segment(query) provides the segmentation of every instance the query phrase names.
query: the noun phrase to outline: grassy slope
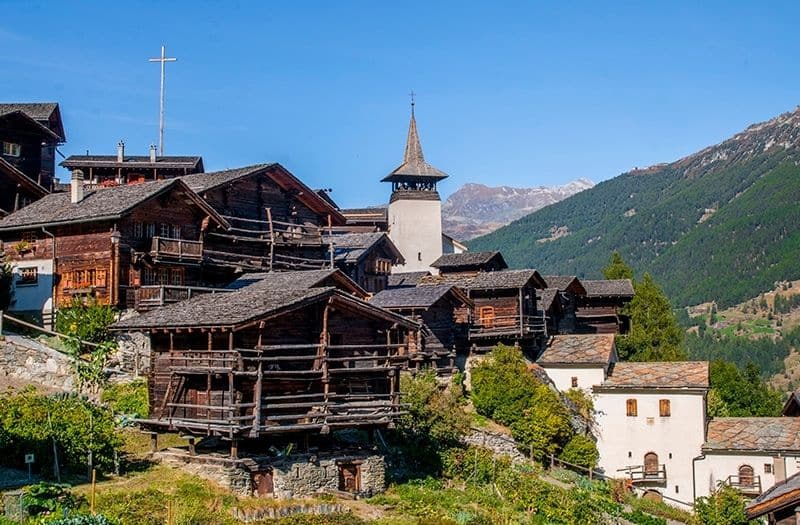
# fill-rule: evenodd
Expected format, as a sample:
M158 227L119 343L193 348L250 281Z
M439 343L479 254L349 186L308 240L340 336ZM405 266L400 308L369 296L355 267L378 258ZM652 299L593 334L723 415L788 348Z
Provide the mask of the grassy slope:
M800 190L800 170L787 156L786 150L778 150L692 178L685 178L670 165L647 173L624 174L525 217L499 230L469 243L472 250L499 249L513 267L532 266L545 273L569 273L587 277L598 277L612 250L619 250L639 273L650 270L677 304L694 304L713 299L722 305L734 304L772 287L773 280L800 278L800 266L792 263L800 256L799 215L796 204ZM570 235L546 242L537 241L551 236L552 229L563 226L569 227ZM699 222L707 208L719 209L707 221Z

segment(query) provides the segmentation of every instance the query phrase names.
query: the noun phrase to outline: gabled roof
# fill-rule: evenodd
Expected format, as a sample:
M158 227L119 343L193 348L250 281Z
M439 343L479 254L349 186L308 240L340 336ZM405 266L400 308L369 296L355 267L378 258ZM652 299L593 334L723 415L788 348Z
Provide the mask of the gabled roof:
M547 288L552 288L561 291L569 291L576 295L586 295L587 292L581 281L576 276L554 275L545 275L543 277L547 284Z
M800 418L786 417L727 417L725 418L714 418L708 423L707 440L703 447L704 450L721 450L764 451L779 452L783 451L800 452Z
M326 240L331 242L334 247L334 257L336 262L349 263L358 263L374 249L381 246L391 253L396 265L404 263L404 259L400 251L385 232L369 232L367 233L356 233L338 234L326 237Z
M432 166L425 161L417 129L413 105L412 110L403 162L381 181L384 182L401 182L408 179L425 180L435 182L448 177L448 175Z
M417 286L423 278L432 275L427 271L417 271L411 272L393 273L388 276L388 288L413 287Z
M519 270L503 270L488 272L480 272L474 275L452 274L447 274L425 277L420 280L420 285L432 285L448 283L453 284L467 290L519 289L531 282L535 288L544 289L545 283L538 271L531 269L521 269Z
M591 335L556 335L549 340L544 351L536 362L541 365L558 365L587 364L608 365L612 360L615 354L615 334L593 334Z
M625 297L632 298L634 295L634 288L631 280L627 279L622 279L618 280L581 280L586 292L587 297Z
M1 157L0 158L0 174L9 177L12 181L21 186L37 197L42 197L48 194L48 190L43 187L20 171Z
M157 156L155 162L151 162L150 156L135 156L127 155L123 157L123 161L119 162L116 155L72 155L60 163L61 166L70 169L89 167L98 168L166 169L184 169L199 172L203 172L203 161L201 156Z
M183 191L187 198L211 217L219 224L228 227L227 222L202 199L177 178L163 181L155 181L114 187L86 193L84 199L77 203L72 203L70 192L52 193L12 214L0 220L0 231L16 230L44 226L92 222L118 219L126 215L141 203L172 190Z
M388 309L423 308L427 308L432 306L444 297L449 296L454 302L469 305L473 302L457 286L445 284L443 285L416 287L408 287L383 290L371 298L370 303Z
M785 480L777 483L768 489L749 503L745 510L748 519L753 520L772 512L786 508L795 508L800 502L800 473L796 473Z
M507 269L508 267L500 251L474 252L467 251L462 253L455 253L443 254L430 265L443 271L453 271L475 269L482 269L492 264L499 269Z
M538 293L540 300L539 304L542 309L546 311L550 310L556 301L556 300L560 291L554 288L546 288Z
M225 289L237 290L261 282L266 282L277 288L286 289L305 289L328 286L332 286L348 292L360 298L366 298L369 294L342 272L337 269L322 269L320 270L286 271L274 272L257 272L244 274L228 285Z
M682 362L616 362L610 370L607 378L602 385L593 388L597 389L634 389L645 388L668 389L707 389L709 385L709 370L707 361L686 361Z
M30 129L35 131L42 136L47 137L56 142L62 142L63 138L55 132L45 125L29 116L28 114L21 110L11 111L1 114L0 115L0 120L16 120L26 126Z
M792 417L796 417L800 416L800 393L796 390L790 394L783 407L782 412L782 416Z
M284 289L269 280L265 280L226 294L223 300L215 294L206 294L146 312L140 315L119 321L111 326L111 330L135 330L140 329L204 327L240 327L255 321L278 316L305 306L327 300L335 300L340 306L361 311L372 317L386 320L410 328L418 328L418 324L404 317L369 304L346 293L331 287L299 289Z
M201 193L227 185L231 185L243 178L264 174L269 177L284 190L293 192L296 197L313 211L321 215L330 215L333 225L344 225L347 221L338 209L307 186L279 163L264 163L255 165L214 172L187 175L180 178L194 191Z
M22 111L31 118L49 129L60 138L62 142L66 140L66 136L64 130L58 103L52 102L41 102L37 103L0 103L0 116L17 111Z

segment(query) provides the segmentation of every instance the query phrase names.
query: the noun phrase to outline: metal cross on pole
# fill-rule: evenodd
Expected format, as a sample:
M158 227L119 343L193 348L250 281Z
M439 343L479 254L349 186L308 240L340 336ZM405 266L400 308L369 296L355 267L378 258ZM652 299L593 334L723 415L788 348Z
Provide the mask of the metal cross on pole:
M158 58L153 58L149 59L149 62L160 62L161 66L160 87L160 108L159 131L159 155L163 157L164 151L163 147L164 131L164 110L165 88L165 62L173 62L177 61L177 58L167 58L165 52L165 46L161 45L161 56Z

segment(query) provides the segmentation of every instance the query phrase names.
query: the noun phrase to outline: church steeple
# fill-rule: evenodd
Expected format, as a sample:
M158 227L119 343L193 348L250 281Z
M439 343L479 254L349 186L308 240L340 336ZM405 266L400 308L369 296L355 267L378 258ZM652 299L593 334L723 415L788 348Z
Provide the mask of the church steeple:
M412 94L411 113L403 163L382 180L382 182L392 182L395 192L399 189L423 191L436 191L436 182L448 177L448 175L432 166L425 161L415 118L415 102Z

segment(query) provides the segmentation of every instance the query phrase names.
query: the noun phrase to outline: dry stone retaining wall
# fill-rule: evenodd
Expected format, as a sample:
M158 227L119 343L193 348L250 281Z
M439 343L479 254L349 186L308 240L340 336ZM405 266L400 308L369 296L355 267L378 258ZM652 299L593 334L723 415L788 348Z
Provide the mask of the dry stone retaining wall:
M0 337L0 375L9 377L16 380L44 386L48 389L60 391L73 391L76 387L76 381L70 357L33 339L18 335L8 334Z

